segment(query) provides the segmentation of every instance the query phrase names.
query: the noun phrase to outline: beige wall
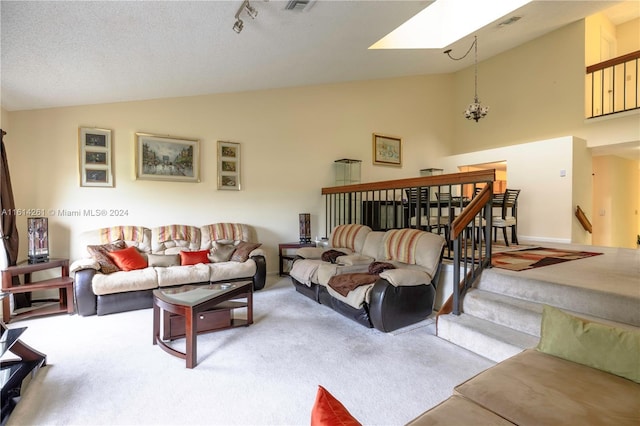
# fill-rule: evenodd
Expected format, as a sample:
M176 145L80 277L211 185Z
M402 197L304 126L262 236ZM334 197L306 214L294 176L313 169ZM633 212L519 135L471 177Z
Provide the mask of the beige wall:
M616 34L618 55L622 55L628 53L633 52L640 49L640 17L619 25L616 28Z
M453 149L456 154L571 135L585 140L588 147L601 146L640 140L638 122L640 115L637 111L604 119L586 120L584 115L585 35L585 22L581 21L562 28L502 54L479 63L478 94L482 104L490 107L489 114L477 123L464 118L463 111L473 99L473 66L454 74L453 88L454 130ZM479 40L479 56L482 60L482 41Z
M640 162L613 156L599 156L593 158L594 183L593 228L593 243L597 245L632 248L637 248L637 235L640 235L640 225L638 211L640 192Z
M454 148L456 154L576 134L583 125L583 112L584 36L584 26L581 22L570 25L511 50L479 63L478 76L478 95L482 103L490 107L489 115L477 123L464 118L462 112L473 99L473 66L454 75L454 109L461 112L455 115ZM482 40L479 40L479 56L482 60Z
M298 240L298 212L312 212L312 234L324 234L324 224L318 224L318 214L323 211L320 188L333 185L333 161L342 158L362 159L362 182L419 176L419 169L432 165L432 159L449 154L448 143L451 139L450 76L437 75L300 88L16 112L10 113L11 125L6 140L17 208L42 209L49 217L51 253L55 256L79 257L84 250L76 244L78 234L85 230L116 224L157 226L174 223L201 225L221 221L244 222L255 226L269 256L269 271L276 271L277 243ZM134 132L143 132L199 139L201 144L201 183L183 183L136 180L134 166ZM79 186L78 167L78 126L101 127L113 130L115 188L88 188ZM218 140L241 142L243 191L217 191L216 186L216 144ZM372 166L372 131L403 137L403 168ZM127 217L62 217L58 210L122 209L127 211ZM24 219L19 223L21 235L25 235L25 223ZM23 241L21 251L26 255L26 247Z
M574 150L587 151L585 141L571 137L562 137L546 140L450 156L441 160L446 173L456 172L458 167L464 165L503 161L507 161L507 189L521 189L518 201L518 238L523 241L547 241L563 243L586 243L583 236L574 234L573 229L575 201L579 200L590 209L591 202L590 193L590 181L584 174L590 175L590 170L585 170L583 166L574 169ZM584 188L586 192L574 196L573 183L575 179L588 182L589 186Z

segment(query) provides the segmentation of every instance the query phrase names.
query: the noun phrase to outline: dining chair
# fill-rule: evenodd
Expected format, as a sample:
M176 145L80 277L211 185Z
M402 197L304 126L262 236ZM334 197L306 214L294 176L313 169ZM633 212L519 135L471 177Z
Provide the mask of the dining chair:
M507 228L511 228L511 242L518 245L517 232L517 200L521 190L517 189L506 189L504 194L495 194L492 203L493 207L500 207L501 215L492 217L492 227L494 231L494 242L497 241L497 230L501 227L506 246L509 246L509 242L507 236Z
M444 230L446 239L448 231L449 218L447 214L442 214L442 209L448 208L448 204L442 203L437 214L432 214L431 207L438 207L438 203L433 203L430 199L430 193L428 188L420 188L420 192L417 188L406 188L408 215L410 218L409 223L411 227L417 227L423 230L431 232L435 230L439 233ZM419 209L420 219L418 220L417 215Z

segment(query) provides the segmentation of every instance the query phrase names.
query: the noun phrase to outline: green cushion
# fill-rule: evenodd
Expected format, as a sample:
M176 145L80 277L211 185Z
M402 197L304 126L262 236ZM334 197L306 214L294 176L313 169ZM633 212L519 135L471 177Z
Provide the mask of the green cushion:
M615 327L572 316L556 308L549 306L544 306L541 330L541 338L537 347L539 351L617 375L640 383L640 331Z

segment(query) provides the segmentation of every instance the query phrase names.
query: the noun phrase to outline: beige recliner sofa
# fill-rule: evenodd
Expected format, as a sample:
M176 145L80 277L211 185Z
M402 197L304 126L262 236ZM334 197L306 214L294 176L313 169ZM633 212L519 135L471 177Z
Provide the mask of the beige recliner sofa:
M289 274L297 291L365 326L388 332L424 320L432 313L446 239L440 235L414 229L395 229L384 232L373 231L366 225L348 224L335 227L329 238L329 246L322 248L301 248ZM378 274L374 282L349 287L347 291L334 285L339 280L348 281L350 275L366 273L374 262L392 265L394 269L387 269ZM323 254L327 254L330 249L346 254L336 258L334 263L322 260Z
M264 249L260 248L254 228L249 225L234 223L217 223L198 227L186 225L168 225L151 229L139 226L117 226L84 232L80 238L88 250L84 257L73 262L70 269L74 276L74 289L77 312L83 316L105 314L152 307L152 291L156 288L202 283L245 280L252 281L254 290L263 289L266 278L266 261ZM133 270L107 270L99 258L105 247L111 249L116 245L120 247L135 247L147 262L145 267ZM206 252L206 260L201 263L183 265L181 252L197 254Z

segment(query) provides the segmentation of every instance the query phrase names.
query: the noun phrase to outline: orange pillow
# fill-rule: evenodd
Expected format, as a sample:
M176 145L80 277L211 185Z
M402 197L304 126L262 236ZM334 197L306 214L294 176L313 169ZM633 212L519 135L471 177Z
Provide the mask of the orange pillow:
M315 401L311 415L311 426L362 426L335 397L329 393L326 389L319 385Z
M207 250L201 250L199 251L180 251L181 265L193 265L201 263L211 263L208 257L209 251Z
M141 269L146 268L148 264L146 259L140 253L135 247L131 246L122 250L118 250L106 253L122 271L127 271Z

